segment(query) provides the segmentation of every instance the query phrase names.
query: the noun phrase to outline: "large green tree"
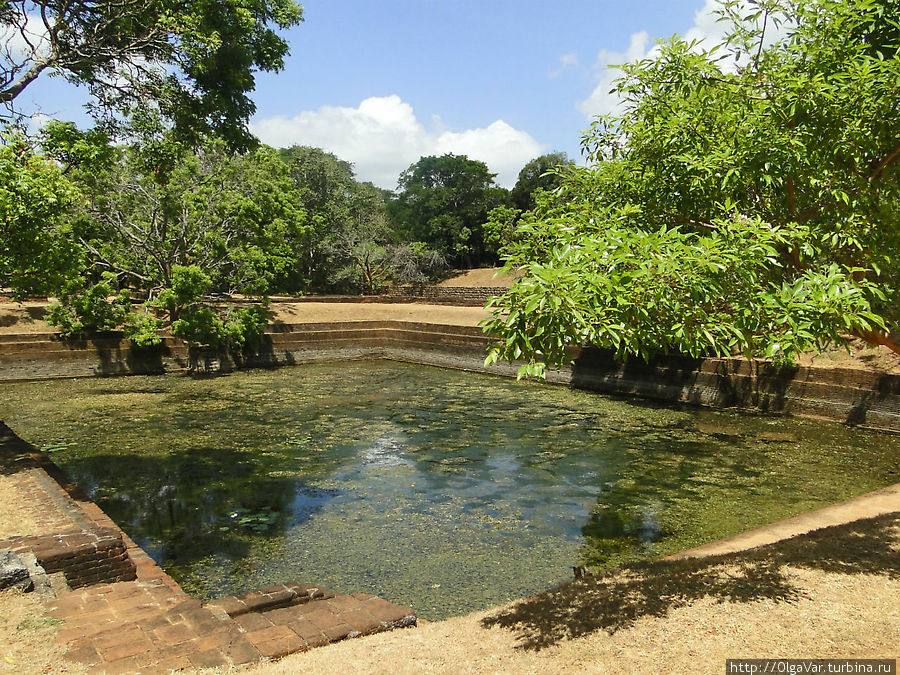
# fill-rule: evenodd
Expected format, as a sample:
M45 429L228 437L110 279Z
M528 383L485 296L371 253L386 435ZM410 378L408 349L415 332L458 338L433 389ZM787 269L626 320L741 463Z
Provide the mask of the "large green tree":
M353 205L358 186L353 165L322 149L297 145L277 151L282 160L287 164L295 193L307 211L307 237L298 256L298 278L295 290L321 290L329 286L332 269L330 237L338 232L345 232L354 219Z
M217 133L235 147L244 148L254 143L244 125L256 108L248 96L254 85L254 70L280 70L289 47L275 30L296 25L302 18L302 7L293 0L251 0L212 2L202 0L10 0L0 7L0 103L6 106L6 120L17 118L16 101L30 84L45 74L58 75L77 85L87 86L92 96L92 110L99 119L110 122L117 114L145 108L152 102L184 137L195 139L205 133Z
M15 298L55 293L72 277L80 273L83 265L81 251L72 240L68 216L79 203L80 193L51 159L34 154L26 143L19 141L0 147L0 287L9 288Z
M404 284L415 284L425 282L444 266L443 256L420 242L401 241L390 227L387 217L384 191L369 183L358 183L353 188L349 201L350 218L326 238L325 245L331 255L329 263L332 284L341 291L345 287L371 294L376 292L389 282Z
M451 264L471 267L478 263L487 262L492 258L492 250L485 246L483 228L488 213L492 208L508 202L508 192L495 184L494 176L484 163L459 155L447 154L442 156L423 157L402 173L398 183L399 193L390 206L390 214L396 230L408 240L421 241L441 252Z
M514 206L523 211L534 209L535 204L535 194L537 190L549 191L558 187L561 183L566 171L576 164L564 152L552 152L538 157L528 162L519 172L516 183L511 192L511 196Z
M570 346L590 344L613 349L621 356L676 351L696 355L734 353L790 360L796 353L842 342L852 333L899 350L890 332L898 327L900 276L900 88L896 0L744 0L725 2L720 9L733 28L723 45L706 50L677 38L661 45L659 57L626 65L616 89L626 105L622 116L597 119L582 141L591 165L570 172L554 198L541 199L536 220L522 224L506 264L525 273L498 304L487 329L501 337L488 358L524 358L523 374L540 374L546 364L567 362ZM771 42L774 27L785 35Z
M166 327L192 344L239 347L261 330L265 319L261 310L224 310L209 299L212 293L236 293L261 297L290 285L297 275L298 254L307 238L305 217L285 165L272 148L263 147L241 156L231 153L223 140L209 140L193 152L176 143L163 141L115 149L104 166L89 160L102 152L86 133L56 122L45 133L46 148L63 164L69 180L83 196L68 213L67 241L79 254L84 266L56 291L61 301L52 308L50 318L65 334L126 324L126 332L141 345L158 342L157 330ZM148 313L132 314L126 300L128 294L146 297ZM111 304L106 300L118 288L123 294Z
M83 166L70 173L86 196L85 205L76 216L73 233L96 269L116 273L124 285L151 293L171 286L175 267L197 265L211 280L211 291L265 294L284 287L293 275L299 242L306 237L305 214L291 183L287 168L273 149L264 147L242 156L231 154L222 141L211 140L194 152L183 154L166 175L160 176L142 154L142 148L132 146L107 170L98 172L94 166Z

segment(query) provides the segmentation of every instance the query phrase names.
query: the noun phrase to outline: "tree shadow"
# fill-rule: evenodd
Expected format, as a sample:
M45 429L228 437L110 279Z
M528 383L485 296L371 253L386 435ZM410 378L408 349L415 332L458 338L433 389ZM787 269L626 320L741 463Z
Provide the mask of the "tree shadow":
M610 634L629 627L644 616L665 617L672 611L705 598L713 598L720 602L744 603L766 599L791 603L804 596L802 590L791 584L786 567L796 567L833 573L881 575L900 580L900 512L821 529L748 551L698 558L673 559L629 564L620 569L565 583L483 619L482 626L508 628L516 632L520 649L539 650L569 639L579 638L603 629Z
M788 389L796 380L800 368L758 361L747 362L741 359L697 357L674 353L659 355L647 360L635 357L624 360L617 359L611 350L587 346L582 349L572 366L572 387L588 390L647 397L668 401L719 407L740 406L755 406L765 412L777 413L784 412L788 403Z
M42 306L37 307L20 305L16 307L13 311L8 311L0 312L0 327L10 327L19 324L33 324L44 319L46 312L46 308Z

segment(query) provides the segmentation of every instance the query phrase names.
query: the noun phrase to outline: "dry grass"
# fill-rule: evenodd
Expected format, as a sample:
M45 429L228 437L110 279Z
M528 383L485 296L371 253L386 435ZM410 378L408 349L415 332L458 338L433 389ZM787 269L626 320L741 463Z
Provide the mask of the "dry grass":
M825 658L895 658L900 638L900 581L872 575L846 575L790 569L791 581L802 591L802 597L791 603L763 599L749 604L721 602L708 598L679 609L664 618L649 616L612 635L601 631L539 651L518 650L514 632L498 628L484 629L480 622L488 613L475 614L417 628L344 642L252 669L260 675L285 675L298 672L384 673L393 675L427 673L723 673L726 658L820 657Z
M64 646L56 642L54 638L60 627L60 621L47 616L43 604L38 596L9 590L0 592L0 673L14 673L18 675L27 675L41 673L86 673L90 672L87 668L63 660Z
M348 641L254 668L254 672L271 675L301 672L406 673L645 673L664 672L721 673L727 658L896 658L900 637L900 559L897 555L899 514L886 515L825 529L747 552L700 559L652 562L583 582L573 582L506 607L407 630Z

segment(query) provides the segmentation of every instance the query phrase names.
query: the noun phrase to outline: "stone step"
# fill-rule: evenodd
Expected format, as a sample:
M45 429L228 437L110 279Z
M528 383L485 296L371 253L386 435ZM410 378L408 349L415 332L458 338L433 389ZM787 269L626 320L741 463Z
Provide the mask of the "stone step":
M277 608L307 603L313 600L318 600L334 598L335 594L316 585L293 583L278 584L242 594L237 596L231 596L211 601L205 606L213 611L220 610L232 618L254 612L260 612Z
M417 622L416 614L412 609L394 604L373 595L362 593L352 593L284 607L239 615L234 621L250 643L265 657L272 659L307 650L342 640L405 627L415 626Z

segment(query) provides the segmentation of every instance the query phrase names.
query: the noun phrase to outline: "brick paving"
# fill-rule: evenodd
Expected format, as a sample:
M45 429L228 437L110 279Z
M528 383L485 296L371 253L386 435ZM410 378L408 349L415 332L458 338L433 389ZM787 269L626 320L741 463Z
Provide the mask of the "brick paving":
M249 663L260 659L260 654L235 623L203 607L201 603L158 582L137 581L98 585L65 594L49 604L49 615L65 620L56 639L69 647L65 658L91 666L94 672L117 673L168 673L176 669L211 667Z
M26 517L18 520L27 524L26 529L18 528L17 535L38 535L50 532L59 532L77 527L82 524L77 509L55 508L47 508L48 491L44 481L47 474L40 469L32 468L4 476L3 480L14 491L18 498L17 508L25 512Z
M0 542L0 546L32 551L44 565L60 567L75 590L66 589L47 603L50 616L64 620L56 639L67 647L66 658L87 665L96 673L169 673L182 669L227 667L276 658L340 640L416 624L415 612L366 593L341 596L311 584L286 583L205 604L191 597L58 469L47 457L19 439L0 422L0 480L22 497L16 507L26 506L35 516L24 530ZM122 570L118 562L126 557L130 572L129 581L120 581ZM0 513L0 519L13 515Z
M69 646L65 658L90 666L95 672L116 673L167 673L180 668L205 668L249 664L265 658L274 659L337 641L416 624L415 614L411 609L395 605L373 595L358 593L341 596L310 585L284 584L250 594L260 596L277 589L302 587L316 592L304 595L300 604L272 607L262 604L252 610L243 605L233 618L224 608L241 604L237 598L228 598L205 605L158 582L139 581L97 585L65 594L49 604L49 614L65 621L56 639Z

